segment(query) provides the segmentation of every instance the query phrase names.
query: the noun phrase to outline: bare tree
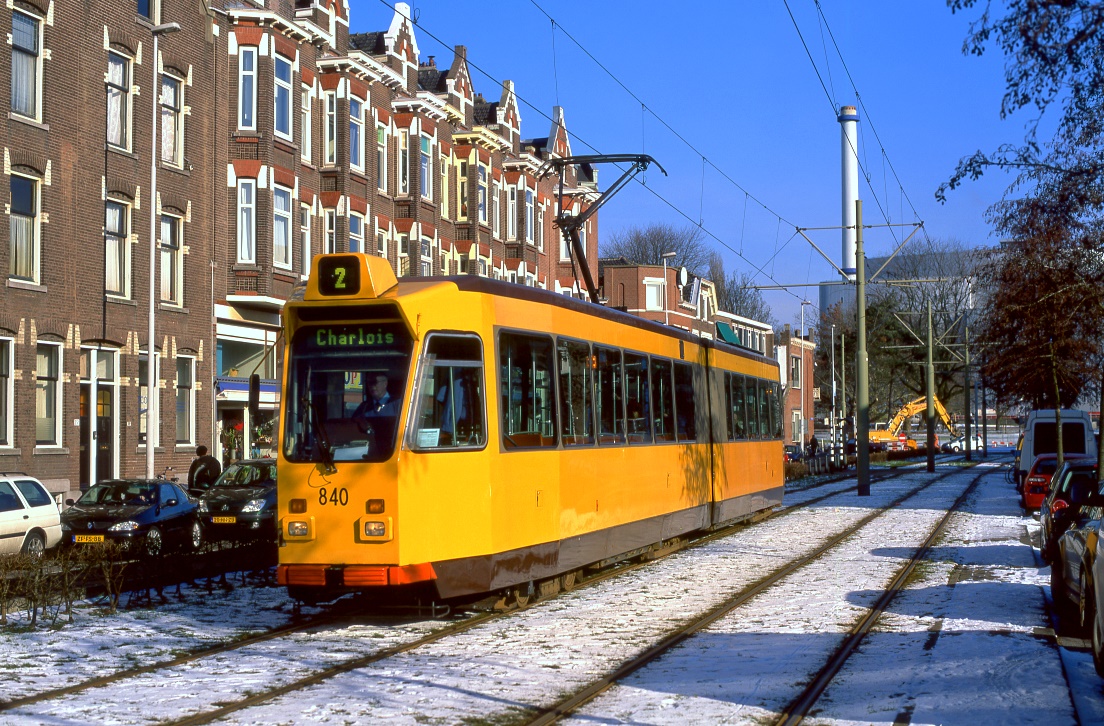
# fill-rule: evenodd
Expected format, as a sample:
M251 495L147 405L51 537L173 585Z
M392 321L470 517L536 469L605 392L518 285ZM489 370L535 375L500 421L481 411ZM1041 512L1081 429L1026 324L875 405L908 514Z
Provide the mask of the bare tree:
M754 287L755 283L753 275L746 272L738 272L726 273L722 258L717 253L711 253L706 278L713 282L716 289L718 306L720 310L776 327L776 323L771 309L764 299L761 291Z
M693 226L678 228L666 223L653 223L642 227L634 226L613 232L601 245L600 256L604 258L623 258L631 263L640 264L661 265L663 261L662 255L673 251L676 255L667 261L668 267L685 267L694 274L703 275L708 268L710 252L700 228Z

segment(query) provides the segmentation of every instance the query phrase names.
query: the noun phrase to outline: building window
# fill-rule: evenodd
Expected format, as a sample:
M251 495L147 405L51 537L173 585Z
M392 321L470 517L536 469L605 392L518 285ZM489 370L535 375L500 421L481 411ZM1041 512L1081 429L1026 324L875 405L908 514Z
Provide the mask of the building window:
M377 186L380 191L386 193L387 189L387 134L385 125L377 125L376 129L377 133Z
M387 236L386 231L382 229L377 229L377 254L383 258L387 258Z
M106 279L105 289L108 294L127 297L129 292L128 237L128 211L126 205L117 202L107 201L105 213Z
M492 227L492 233L495 238L501 238L501 225L500 221L501 213L500 205L501 187L496 181L492 186L492 207L491 211Z
M292 118L292 62L282 56L276 55L274 61L274 131L276 135L289 140L293 139Z
M349 135L350 163L353 168L362 171L364 167L363 148L363 102L355 98L350 98L349 105Z
M323 254L333 254L336 250L336 210L326 210L325 215L325 233Z
M254 264L256 260L255 235L255 199L256 179L238 179L238 245L237 262L242 263Z
M420 245L420 274L425 277L432 276L432 259L431 240L422 237Z
M407 256L409 252L408 247L408 235L404 234L400 234L398 237L398 254L401 256Z
M311 206L301 202L300 207L299 221L300 227L300 239L302 259L302 276L306 278L309 274L311 261L312 257L311 252L311 241L310 237L311 225Z
M349 232L349 252L364 252L364 218L358 214L350 214L348 218Z
M645 282L645 310L652 311L661 311L664 309L663 302L663 284L660 280L656 282Z
M458 180L458 219L466 221L468 218L468 165L467 161L461 161Z
M13 393L13 362L12 357L13 339L0 339L0 447L12 447L13 411L12 407Z
M107 135L109 144L122 148L130 148L130 110L131 106L130 85L130 59L114 53L109 53L109 59L107 85Z
M536 239L538 250L543 252L544 248L544 211L543 206L538 206L537 214L536 233Z
M799 443L802 443L802 415L800 410L793 410L791 413L791 441Z
M336 145L337 129L337 106L336 93L330 92L325 94L326 110L324 135L325 155L324 163L328 165L335 165L337 157Z
M486 224L488 220L488 182L487 178L488 174L487 167L482 164L478 164L478 210L480 223Z
M801 358L797 356L791 357L790 376L790 384L791 388L798 389L802 388L802 363Z
M183 136L182 93L183 85L180 80L167 76L162 76L162 85L160 102L161 108L161 139L162 143L161 158L163 162L179 167L183 165Z
M148 352L140 353L139 364L139 425L138 440L140 445L145 445L147 442L149 402L148 387L149 382L148 363ZM154 358L154 371L153 375L155 382L159 377L159 366L160 356L155 353ZM156 447L159 441L158 428L153 426L152 445ZM155 384L154 391L159 389Z
M61 375L61 345L39 343L37 347L36 356L36 444L40 446L55 446L61 443L59 430L61 401L59 386Z
M292 190L274 186L273 197L273 218L274 250L273 265L291 270L292 264Z
M10 178L10 231L11 249L10 274L13 278L37 282L38 272L38 230L39 226L38 207L38 182L33 179L12 174Z
M311 91L310 87L304 85L301 90L301 106L300 110L301 118L301 142L300 146L301 154L301 158L309 164L312 160L312 106Z
M409 132L405 130L400 130L399 135L399 167L398 171L399 177L399 194L409 194L409 136Z
M423 198L431 200L433 196L433 175L431 149L432 149L432 143L430 138L426 136L420 136L420 191Z
M239 60L239 76L238 80L239 94L239 109L238 128L244 130L256 130L256 108L257 98L256 75L256 63L257 49L253 47L244 47L240 49Z
M444 219L450 219L450 204L449 165L447 156L443 155L440 158L441 180L441 217Z
M517 240L517 186L509 186L507 192L507 240Z
M149 20L153 21L154 0L137 0L137 14Z
M160 261L161 271L160 298L162 302L178 305L183 305L182 294L183 273L181 257L181 227L182 219L171 215L161 214L161 257Z
M41 56L40 45L40 20L15 10L12 14L12 28L11 107L13 112L26 117L38 118L40 103Z
M530 244L535 243L534 233L535 221L534 196L532 190L526 189L525 196L526 241Z
M190 357L177 357L176 419L176 441L177 445L194 443L194 375L195 359Z

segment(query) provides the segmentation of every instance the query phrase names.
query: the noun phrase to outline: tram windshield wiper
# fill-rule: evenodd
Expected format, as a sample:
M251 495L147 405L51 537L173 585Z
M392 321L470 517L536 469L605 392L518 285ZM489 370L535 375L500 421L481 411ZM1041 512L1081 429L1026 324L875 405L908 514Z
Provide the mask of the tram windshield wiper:
M324 473L329 474L336 473L337 469L334 463L333 448L318 408L318 402L308 402L305 397L301 399L301 404L308 410L308 422L310 426L313 438L317 443L322 460Z

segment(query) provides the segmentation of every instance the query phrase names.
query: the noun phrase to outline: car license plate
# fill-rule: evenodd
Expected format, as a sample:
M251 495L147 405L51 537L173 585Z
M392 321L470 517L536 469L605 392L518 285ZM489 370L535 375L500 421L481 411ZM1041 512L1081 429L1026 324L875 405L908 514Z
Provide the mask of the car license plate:
M102 543L105 537L101 534L76 534L74 537L74 543Z
M211 520L213 524L232 524L236 523L236 517L232 516L213 516Z

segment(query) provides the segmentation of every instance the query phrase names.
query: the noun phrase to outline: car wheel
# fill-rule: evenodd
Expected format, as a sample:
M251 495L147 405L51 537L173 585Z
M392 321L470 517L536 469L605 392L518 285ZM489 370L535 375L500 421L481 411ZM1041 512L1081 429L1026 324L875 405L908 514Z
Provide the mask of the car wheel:
M45 541L44 537L41 533L35 532L28 535L22 547L22 554L37 558L42 556L45 551Z
M152 557L157 557L163 552L163 539L160 530L156 527L152 527L146 534L144 550L145 554Z
M191 540L190 540L193 551L198 551L201 547L203 543L203 531L200 522L197 520L193 522L191 530Z

